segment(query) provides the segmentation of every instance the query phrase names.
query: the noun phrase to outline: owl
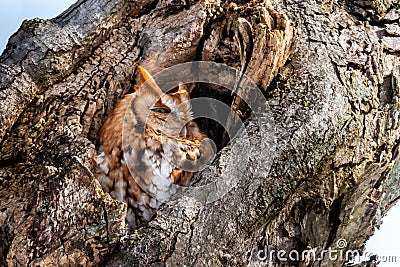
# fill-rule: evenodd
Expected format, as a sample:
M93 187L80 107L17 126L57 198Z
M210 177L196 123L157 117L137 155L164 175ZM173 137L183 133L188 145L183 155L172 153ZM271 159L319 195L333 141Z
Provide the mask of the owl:
M199 169L203 165L210 161L214 151L210 141L193 120L189 89L186 85L182 84L174 91L164 94L151 75L144 68L139 66L137 79L138 83L135 87L135 92L124 97L111 112L105 121L99 132L100 147L99 154L94 157L95 175L105 192L109 193L112 197L127 204L127 210L126 221L132 230L152 219L160 205L171 197L182 186L188 186L193 176Z

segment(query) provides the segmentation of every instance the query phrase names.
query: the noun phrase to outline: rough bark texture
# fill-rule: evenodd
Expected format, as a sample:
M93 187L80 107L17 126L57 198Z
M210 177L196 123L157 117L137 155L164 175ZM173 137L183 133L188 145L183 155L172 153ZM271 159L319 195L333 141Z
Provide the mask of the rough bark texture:
M346 239L348 249L361 249L382 216L400 196L399 165L398 161L400 137L399 122L400 98L400 49L399 2L394 0L366 1L278 1L271 3L260 1L162 0L125 1L81 0L54 20L27 20L12 37L0 60L0 264L7 266L69 266L106 264L110 266L155 265L182 266L279 266L283 264L275 257L270 262L257 259L257 251L266 248L292 250L335 248L337 240ZM276 149L270 173L264 172L262 166L271 156L260 150L260 141L267 132L249 120L247 137L241 136L221 151L214 163L199 176L201 184L232 174L240 181L233 190L215 202L205 205L183 195L163 206L152 223L131 233L126 232L124 219L125 205L104 194L91 173L91 157L96 150L98 129L118 99L132 89L132 76L139 63L154 73L175 64L194 60L207 60L222 62L245 72L265 92L276 127ZM237 169L237 152L241 145L247 147L251 159L241 170ZM344 261L331 261L327 257L315 262L291 262L295 265L340 266ZM231 108L239 109L241 102L234 98ZM285 61L292 51L291 60Z

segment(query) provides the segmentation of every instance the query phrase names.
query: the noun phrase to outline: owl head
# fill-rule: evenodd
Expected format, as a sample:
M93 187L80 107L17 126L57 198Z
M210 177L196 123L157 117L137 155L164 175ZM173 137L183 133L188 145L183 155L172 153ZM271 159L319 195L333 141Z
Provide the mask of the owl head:
M154 132L164 136L179 138L179 137L183 138L187 137L188 133L187 123L193 120L191 103L190 102L190 93L188 88L185 84L180 84L177 90L164 94L148 71L139 66L138 69L138 86L136 86L135 98L133 100L131 106L133 112L135 116L145 128L153 130Z

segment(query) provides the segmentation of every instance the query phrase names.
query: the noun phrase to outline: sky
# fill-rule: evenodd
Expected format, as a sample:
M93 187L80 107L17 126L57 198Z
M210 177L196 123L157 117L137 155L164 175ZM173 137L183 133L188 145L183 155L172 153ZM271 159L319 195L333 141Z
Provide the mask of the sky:
M61 13L74 3L77 1L75 0L0 0L0 54L2 53L10 36L17 31L24 19L39 18L47 19L55 17ZM372 253L376 253L383 256L396 256L397 264L392 262L382 263L378 266L383 267L394 267L400 265L400 247L398 243L400 239L400 229L399 225L400 221L400 206L399 204L390 210L387 216L383 218L383 223L380 228L375 234L367 243L366 251Z
M60 14L70 6L77 1L75 0L0 0L0 55L3 51L10 36L17 31L21 24L24 19L31 19L36 17L46 19L55 17Z
M373 236L368 240L366 248L366 253L374 253L380 255L382 258L382 262L377 266L382 267L395 267L400 266L400 247L399 243L400 239L400 203L393 207L383 219L383 223ZM397 263L393 262L393 258L388 257L390 256L395 256Z

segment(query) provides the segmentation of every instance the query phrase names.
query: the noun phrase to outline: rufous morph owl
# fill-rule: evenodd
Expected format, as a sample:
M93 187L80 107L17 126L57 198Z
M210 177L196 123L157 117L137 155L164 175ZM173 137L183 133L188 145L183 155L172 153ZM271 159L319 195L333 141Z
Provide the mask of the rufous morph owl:
M180 84L175 92L164 94L149 73L142 67L138 67L138 84L135 88L135 92L124 97L109 115L100 131L100 152L94 159L95 165L95 175L105 192L107 192L114 198L127 203L127 214L126 219L129 225L133 229L149 221L155 214L161 204L169 199L176 191L176 185L187 186L193 176L200 166L208 161L212 155L212 147L206 135L200 131L193 119L188 86Z

